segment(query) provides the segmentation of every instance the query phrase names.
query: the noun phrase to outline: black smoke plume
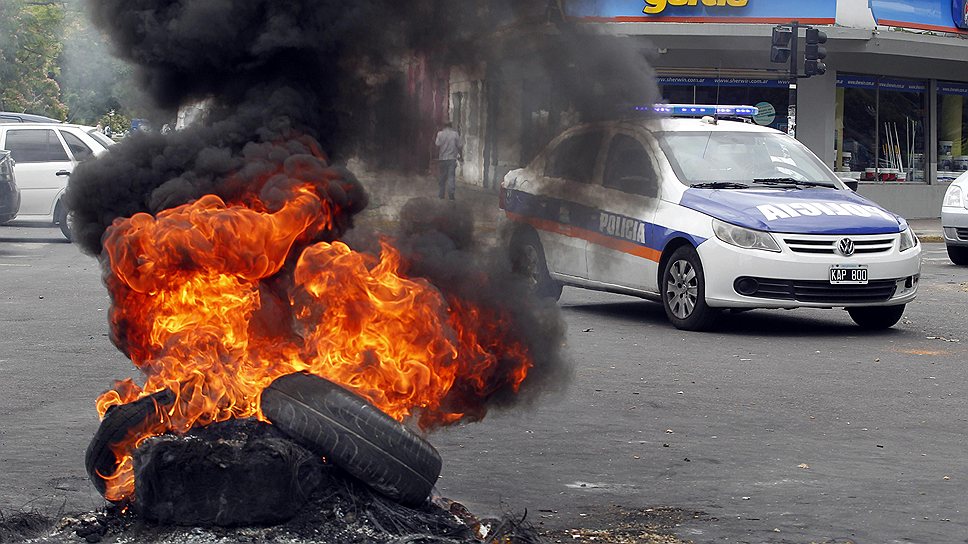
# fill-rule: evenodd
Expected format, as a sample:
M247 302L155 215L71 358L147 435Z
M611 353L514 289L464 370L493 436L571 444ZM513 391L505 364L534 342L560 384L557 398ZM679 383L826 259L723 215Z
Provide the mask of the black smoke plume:
M206 105L199 121L172 133L135 133L117 144L105 156L80 165L71 176L67 197L76 244L85 252L101 257L106 271L108 267L102 245L112 223L143 211L153 215L213 193L227 202L243 200L248 192L263 193L274 185L265 178L297 161L311 174L321 199L336 203L337 216L331 228L319 233L322 240L342 237L353 225L353 216L366 206L366 192L349 172L332 166L355 153L367 112L406 55L429 55L444 64L473 65L485 62L497 67L507 47L493 45L492 35L522 22L540 30L538 54L544 61L544 73L532 76L552 78L571 103L588 117L601 117L603 100L647 101L655 94L650 72L639 51L622 46L616 39L589 34L562 20L559 2L543 0L362 0L355 2L317 0L87 0L93 22L111 39L116 54L134 66L139 85L152 101L148 109L170 112L202 100ZM460 213L412 205L404 214L440 219L436 222L402 220L405 227L397 243L408 262L408 273L428 279L445 294L509 310L536 359L527 384L560 383L568 373L560 352L564 330L555 305L534 300L509 270L508 258L499 252L480 252L473 243L473 226L462 223ZM129 355L129 331L116 323L112 338ZM509 390L494 391L491 402L509 402ZM375 250L373 239L360 234L355 244ZM325 193L332 186L343 188L339 195Z

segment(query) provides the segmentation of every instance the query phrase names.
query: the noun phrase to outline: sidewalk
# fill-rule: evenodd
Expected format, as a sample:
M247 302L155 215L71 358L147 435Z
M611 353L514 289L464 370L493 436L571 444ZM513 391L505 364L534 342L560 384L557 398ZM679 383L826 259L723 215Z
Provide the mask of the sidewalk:
M912 219L907 221L915 234L922 243L940 243L944 242L942 227L940 218L932 218L928 219Z

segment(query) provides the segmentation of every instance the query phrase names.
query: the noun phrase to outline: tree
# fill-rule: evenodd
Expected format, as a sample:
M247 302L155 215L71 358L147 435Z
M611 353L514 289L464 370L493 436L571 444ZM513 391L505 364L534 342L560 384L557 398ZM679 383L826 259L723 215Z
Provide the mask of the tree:
M84 8L86 4L78 0L67 0L63 30L64 47L59 59L60 75L57 79L61 84L63 99L69 110L68 121L91 125L103 120L102 116L108 114L117 115L129 113L124 106L137 101L132 81L131 67L119 59L110 54L110 45L104 35L92 25Z
M62 119L66 117L67 109L61 98L61 89L55 78L59 75L58 58L63 48L59 36L65 10L63 2L57 1L23 0L3 0L0 4L0 110L28 112Z

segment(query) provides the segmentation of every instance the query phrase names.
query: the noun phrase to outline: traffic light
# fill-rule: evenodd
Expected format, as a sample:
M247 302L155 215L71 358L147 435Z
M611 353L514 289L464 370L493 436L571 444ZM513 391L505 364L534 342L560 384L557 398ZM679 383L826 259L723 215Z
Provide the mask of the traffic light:
M827 39L827 35L823 32L815 28L807 28L805 35L804 68L804 74L808 77L814 75L823 75L826 71L826 64L821 60L827 57L826 49L822 44L826 43Z
M773 63L785 63L789 61L791 52L790 43L793 36L792 28L780 26L775 26L772 32L772 43L770 61Z

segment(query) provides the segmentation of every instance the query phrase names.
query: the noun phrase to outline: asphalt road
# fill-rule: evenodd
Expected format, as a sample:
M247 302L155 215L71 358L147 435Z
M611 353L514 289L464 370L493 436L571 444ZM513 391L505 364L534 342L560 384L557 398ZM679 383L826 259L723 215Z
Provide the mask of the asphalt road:
M669 326L659 305L630 298L565 288L560 305L568 327L567 350L576 372L568 388L548 392L533 406L489 414L483 422L440 431L428 437L445 459L438 491L480 514L528 510L528 519L546 529L605 528L651 511L681 511L685 518L676 531L681 538L698 542L968 542L968 399L968 356L968 268L956 268L945 259L943 244L927 244L920 295L895 329L867 334L854 327L845 312L836 310L756 311L731 316L717 333L684 333ZM83 452L98 426L93 400L115 380L135 375L133 366L109 343L106 315L109 302L96 261L62 240L56 229L4 225L0 230L0 515L29 509L52 515L96 509L103 504L84 474Z

